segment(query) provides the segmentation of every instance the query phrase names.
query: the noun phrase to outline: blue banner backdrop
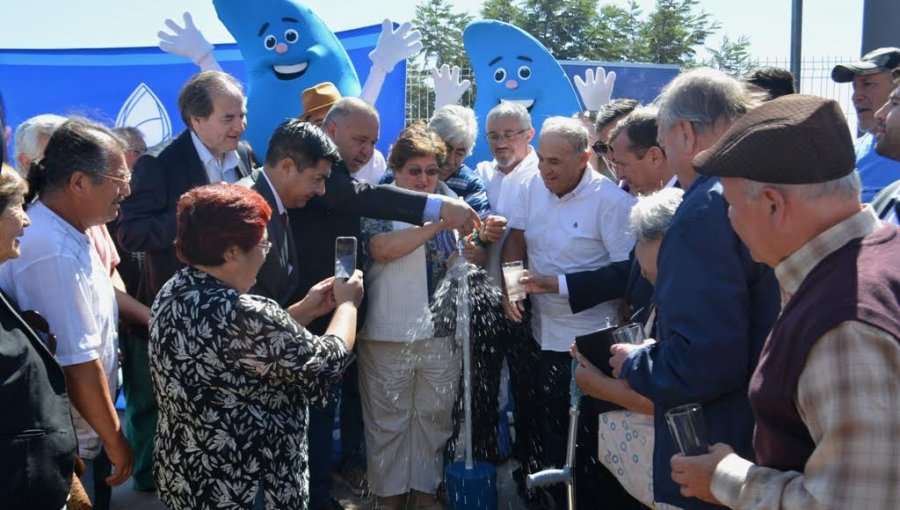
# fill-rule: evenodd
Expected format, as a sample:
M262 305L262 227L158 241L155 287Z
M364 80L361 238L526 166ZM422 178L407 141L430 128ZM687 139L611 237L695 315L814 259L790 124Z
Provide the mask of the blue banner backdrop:
M65 116L81 115L111 126L135 126L142 130L150 147L185 129L177 109L177 96L182 84L199 69L184 58L167 54L155 48L70 49L58 50L0 50L0 86L6 107L8 125L14 128L29 117L44 113L54 113ZM403 127L404 120L406 77L405 63L401 63L387 76L376 106L381 115L381 134L378 146L386 154L389 145ZM361 84L365 83L371 64L368 55L375 45L381 30L380 24L336 33L356 67ZM215 55L223 69L245 83L246 76L240 52L234 44L216 45ZM302 106L299 95L293 110L285 115L300 115Z

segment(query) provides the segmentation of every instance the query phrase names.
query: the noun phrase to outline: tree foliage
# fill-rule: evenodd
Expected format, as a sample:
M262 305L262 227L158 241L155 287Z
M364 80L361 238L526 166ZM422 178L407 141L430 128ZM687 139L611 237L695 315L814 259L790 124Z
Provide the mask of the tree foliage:
M740 35L737 40L731 41L726 34L723 38L721 44L718 49L706 47L710 57L704 61L704 65L719 69L735 76L741 76L757 66L757 62L751 58L749 51L750 41L746 36Z
M472 19L467 13L453 12L450 0L423 0L417 7L414 20L414 25L422 34L423 51L418 57L420 65L433 66L439 67L444 64L455 65L466 67L468 63L462 41L462 32Z
M687 66L698 65L697 52L720 27L710 14L699 7L699 0L656 0L653 11L644 14L636 0L632 0L624 7L613 3L594 0L484 0L480 14L484 19L494 19L515 24L542 42L557 59L580 59L622 62L651 62ZM466 62L461 40L462 31L471 19L467 14L453 13L448 0L422 0L416 9L416 25L423 33L426 60L439 64ZM714 64L727 70L745 67L742 60L749 49L749 41L743 37L710 51Z

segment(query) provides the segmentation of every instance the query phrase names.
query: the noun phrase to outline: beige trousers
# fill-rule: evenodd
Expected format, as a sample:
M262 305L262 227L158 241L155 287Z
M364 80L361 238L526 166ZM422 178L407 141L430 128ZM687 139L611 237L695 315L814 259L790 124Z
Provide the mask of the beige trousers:
M382 497L403 494L412 490L433 494L441 480L443 453L446 443L452 432L452 411L457 395L461 365L461 349L457 348L453 338L432 338L408 342L373 341L361 339L358 343L359 382L362 406L367 454L367 476L370 489L374 494Z

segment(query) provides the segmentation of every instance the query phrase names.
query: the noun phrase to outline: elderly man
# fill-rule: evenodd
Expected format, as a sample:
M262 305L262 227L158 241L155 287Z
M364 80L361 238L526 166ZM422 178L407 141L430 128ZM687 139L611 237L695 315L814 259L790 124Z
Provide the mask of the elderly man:
M474 448L477 456L491 461L499 459L497 435L498 425L497 409L503 361L507 362L512 397L515 402L531 402L531 372L533 349L522 349L530 340L521 325L501 320L494 340L476 343L473 347L473 358L480 371L478 382L473 388L473 404ZM491 211L506 218L512 213L524 182L536 175L538 162L536 153L530 144L535 134L530 115L525 107L516 103L501 103L490 110L487 116L484 135L494 159L476 164L476 172L485 186ZM515 405L515 419L517 435L511 456L524 465L530 448L525 440L530 434L526 433L534 405ZM493 282L501 289L504 284L501 269L501 247L507 229L497 240L488 246L488 261L485 267ZM525 491L525 469L519 469L514 474L521 493Z
M628 217L634 199L606 178L593 171L587 163L590 156L587 130L576 119L553 117L544 122L538 143L539 172L523 185L518 201L509 220L510 232L502 251L503 262L527 260L529 268L539 273L556 274L592 269L627 260L634 243ZM565 437L571 368L569 348L576 336L592 332L617 319L619 301L610 300L573 315L565 297L548 294L532 295L532 340L524 347L539 351L531 382L536 400L518 403L536 408L532 444L542 444L541 451L531 451L525 466L531 473L543 467L563 465L565 458ZM505 307L511 320L522 321L523 302L510 303L505 297Z
M322 127L326 116L331 108L336 103L343 97L335 85L330 82L323 82L304 90L301 96L303 109L300 119L313 124L318 127ZM376 148L368 163L352 173L353 177L358 181L373 184L378 184L386 172L387 164L383 154Z
M843 508L896 509L900 504L900 448L895 436L900 426L900 295L900 269L895 258L900 249L900 228L880 222L869 207L861 206L852 143L838 103L811 95L779 98L740 119L713 148L699 155L694 163L699 173L720 176L730 205L729 218L755 259L774 268L786 302L766 342L748 392L756 420L753 456L734 454L729 445L714 444L709 454L692 457L674 456L671 475L685 494L736 508Z
M900 162L882 156L876 152L876 126L875 112L888 101L888 96L894 88L891 79L891 71L900 65L900 48L887 47L868 52L860 61L836 65L832 71L832 78L835 82L842 83L852 82L853 90L852 100L858 115L858 129L866 133L855 142L856 167L862 182L862 203L869 203L881 189L900 178Z
M42 157L49 139L55 129L65 122L66 118L55 114L41 114L25 120L15 130L15 161L16 167L21 175L27 177L32 162Z
M197 186L220 182L235 182L251 173L252 165L248 147L240 143L246 124L246 102L239 82L228 74L217 71L204 71L191 77L181 90L178 99L179 111L187 128L158 154L141 157L134 167L132 196L123 203L117 234L121 247L130 252L145 252L145 264L138 298L150 306L161 287L183 264L176 257L173 242L176 234L175 209L178 197Z
M703 404L709 435L713 440L732 443L741 454L749 454L753 420L746 394L750 373L778 311L779 293L772 270L754 262L727 220L727 207L718 178L697 175L691 164L695 155L713 144L733 122L759 104L742 83L720 71L699 69L681 74L665 87L659 100L659 140L666 153L668 162L686 193L658 253L658 271L653 301L657 311L657 342L642 346L614 345L611 363L615 374L654 403L653 489L655 501L684 508L708 508L708 504L682 496L669 475L669 459L676 450L663 415L668 409L695 401Z
M109 508L110 486L124 483L131 474L133 453L123 434L114 406L118 378L117 325L118 317L115 294L109 271L92 246L86 231L93 226L102 225L116 217L121 202L129 193L129 173L120 141L105 127L74 118L60 125L49 138L39 171L42 178L33 180L33 190L39 197L28 210L32 223L21 239L21 257L0 265L0 287L14 299L22 309L35 310L44 316L57 339L56 355L65 373L80 454L86 461L87 469L81 479L96 508ZM110 476L111 465L116 471Z
M313 197L304 208L289 208L288 222L296 243L300 284L292 299L298 300L323 279L334 275L334 240L340 236L360 237L360 216L395 220L417 224L441 219L453 227L467 232L480 222L476 213L462 200L408 191L390 186L374 186L356 181L352 176L366 165L372 157L379 134L379 115L371 106L357 98L341 98L330 108L322 127L338 148L342 161L332 167L324 195ZM362 443L362 421L355 364L349 367L342 380L343 392L341 417L343 450L345 455L340 475L355 492L364 490ZM333 405L327 409L311 409L309 430L310 458L310 509L337 508L338 503L329 497L331 484L330 464L334 410ZM330 318L327 314L310 323L309 328L314 334L323 334ZM359 267L364 263L360 243L357 259ZM365 315L364 303L359 310L360 320Z

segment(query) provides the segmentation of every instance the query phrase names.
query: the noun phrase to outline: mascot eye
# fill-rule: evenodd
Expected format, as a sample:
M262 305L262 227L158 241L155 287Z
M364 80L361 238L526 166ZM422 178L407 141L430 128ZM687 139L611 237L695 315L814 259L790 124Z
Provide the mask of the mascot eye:
M277 43L276 37L272 35L268 35L264 40L264 46L267 50L271 50L274 49Z
M504 68L500 68L495 71L494 76L494 80L498 83L502 83L506 78L507 73L506 72Z
M293 29L289 29L285 31L284 36L285 41L292 44L297 42L299 38L299 34L297 30Z
M530 67L526 66L523 65L518 68L518 74L519 78L523 80L527 80L531 77L532 73Z

